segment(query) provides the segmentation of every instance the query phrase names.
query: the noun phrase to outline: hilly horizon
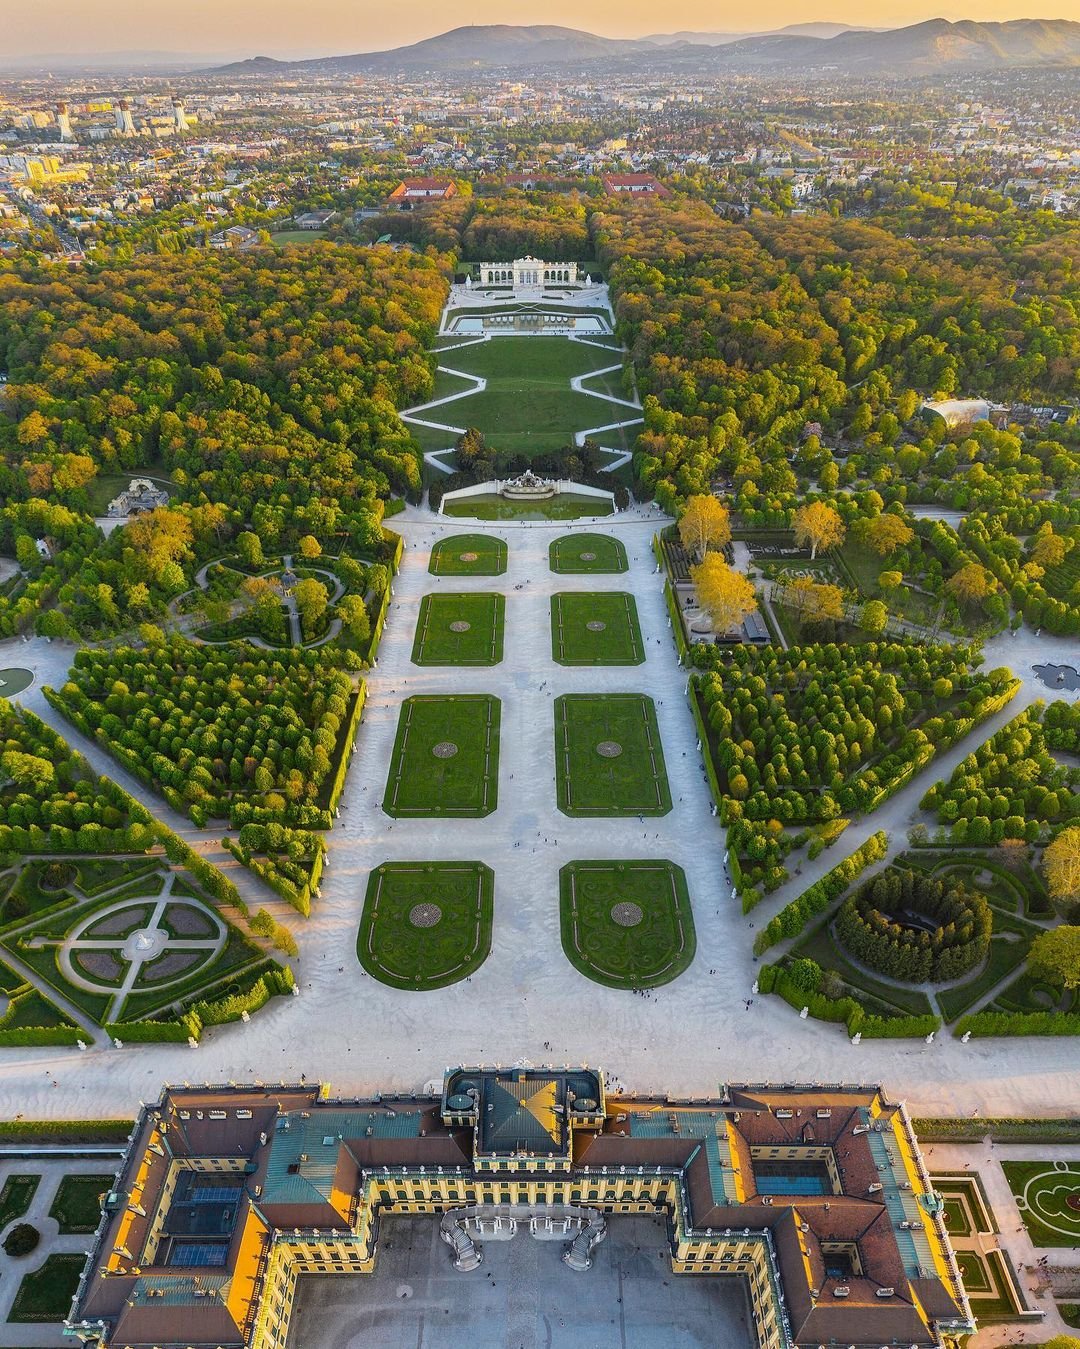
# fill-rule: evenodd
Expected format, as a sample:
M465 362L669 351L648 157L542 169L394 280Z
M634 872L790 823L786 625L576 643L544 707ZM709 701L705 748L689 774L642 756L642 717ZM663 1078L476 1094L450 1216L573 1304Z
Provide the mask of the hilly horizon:
M387 50L290 61L258 56L216 68L212 73L257 75L283 72L383 74L425 71L446 74L485 70L591 65L595 68L625 68L643 72L676 66L737 72L844 71L866 75L926 76L946 71L1080 65L1080 22L1063 19L1025 19L1002 22L952 21L938 18L894 29L865 29L813 22L753 35L690 33L658 34L638 39L619 39L554 25L486 25L462 26L406 46Z

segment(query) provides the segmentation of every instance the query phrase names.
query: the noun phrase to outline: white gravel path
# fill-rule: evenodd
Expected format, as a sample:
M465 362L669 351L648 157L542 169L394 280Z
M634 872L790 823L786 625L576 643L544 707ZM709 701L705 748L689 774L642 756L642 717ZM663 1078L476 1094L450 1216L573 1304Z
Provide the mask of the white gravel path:
M250 1022L209 1033L196 1051L169 1046L0 1051L0 1116L118 1115L157 1095L162 1081L322 1078L346 1095L390 1086L414 1090L459 1062L586 1061L609 1070L630 1087L696 1094L712 1092L721 1080L881 1081L917 1113L1054 1114L1080 1110L1080 1050L1070 1039L1006 1041L868 1042L853 1048L842 1030L799 1018L777 998L759 998L745 1010L753 978L752 929L729 898L722 879L723 831L712 817L676 658L649 541L660 517L638 510L587 528L616 531L627 545L631 571L615 577L553 575L548 569L548 545L567 525L500 525L495 531L509 541L508 572L501 578L434 578L426 570L433 540L477 526L411 510L393 520L408 544L337 827L329 839L329 867L313 917L299 928L301 997L276 1000ZM559 942L558 869L575 857L668 857L686 870L698 933L698 955L689 972L648 999L599 987L579 975L564 957ZM496 870L492 956L471 981L425 995L394 991L363 975L355 959L355 938L369 869L387 859L482 859ZM561 691L646 691L655 698L675 807L667 818L651 822L569 820L555 809L552 700ZM401 701L411 694L445 692L491 692L503 700L500 806L495 814L478 821L390 821L379 808ZM548 604L552 590L633 590L649 659L635 668L565 669L551 661ZM419 669L409 659L421 596L440 590L501 590L507 595L505 660L489 670ZM72 648L39 642L2 644L0 664L30 664L47 682L62 683ZM1024 636L992 643L990 665L1014 655L1017 671L1029 677L1031 659L1076 657L1077 644ZM845 851L878 826L901 830L914 813L925 779L844 836ZM814 878L811 866L752 916L758 925ZM934 772L948 771L1000 722L943 756ZM1043 688L1029 682L1002 722ZM41 711L39 685L23 697Z

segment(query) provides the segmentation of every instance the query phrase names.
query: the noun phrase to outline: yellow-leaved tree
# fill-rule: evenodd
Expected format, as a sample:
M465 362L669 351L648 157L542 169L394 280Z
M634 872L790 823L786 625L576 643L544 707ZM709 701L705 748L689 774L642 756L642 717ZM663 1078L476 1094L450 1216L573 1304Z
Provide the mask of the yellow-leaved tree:
M840 515L824 502L813 502L801 507L796 511L793 522L795 540L801 546L810 545L812 559L816 558L817 552L838 546L844 539L845 529Z
M837 586L815 582L809 578L801 577L792 582L784 591L784 598L805 622L813 622L840 619L843 615L843 594Z
M715 496L700 494L689 496L678 522L678 530L683 546L696 557L699 563L703 561L710 546L721 550L731 539L730 519L728 509Z
M1080 827L1073 826L1064 830L1044 849L1043 864L1052 897L1056 900L1068 900L1080 898Z
M707 554L702 562L690 568L690 578L695 587L699 605L710 617L717 633L725 633L739 628L746 617L758 608L753 584L741 573L732 568L717 554Z

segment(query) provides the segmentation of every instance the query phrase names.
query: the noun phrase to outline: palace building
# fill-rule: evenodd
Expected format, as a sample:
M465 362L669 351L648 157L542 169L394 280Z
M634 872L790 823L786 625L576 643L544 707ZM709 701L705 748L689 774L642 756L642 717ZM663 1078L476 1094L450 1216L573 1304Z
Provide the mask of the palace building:
M759 1348L926 1349L974 1328L943 1219L906 1112L874 1086L731 1084L713 1099L607 1095L603 1073L587 1068L476 1068L448 1069L440 1096L374 1096L368 1100L330 1099L328 1089L302 1085L171 1087L139 1117L72 1308L66 1332L99 1349L150 1349L154 1346L284 1349L299 1282L307 1273L362 1278L376 1268L381 1236L396 1215L429 1215L438 1223L465 1300L486 1239L522 1231L565 1243L566 1278L586 1292L593 1249L622 1214L658 1215L666 1222L672 1272L689 1277L743 1280Z
M539 288L550 285L579 285L578 264L574 262L550 263L527 255L510 263L481 263L478 268L482 285L487 286L509 285L515 290Z

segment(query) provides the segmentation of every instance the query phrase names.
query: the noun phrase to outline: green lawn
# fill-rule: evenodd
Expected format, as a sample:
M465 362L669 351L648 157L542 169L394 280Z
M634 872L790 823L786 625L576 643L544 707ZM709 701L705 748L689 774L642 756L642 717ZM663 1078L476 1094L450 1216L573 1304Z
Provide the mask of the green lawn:
M507 544L503 539L487 534L459 534L439 541L432 550L428 572L438 575L469 576L491 576L504 574L507 564Z
M613 536L595 533L583 533L562 536L551 543L549 549L549 566L553 572L563 574L621 574L628 570L627 554L623 543Z
M1042 1248L1080 1246L1080 1208L1070 1208L1070 1198L1080 1205L1080 1164L1052 1161L1003 1161L1001 1165L1033 1244Z
M878 979L849 962L831 933L830 922L827 918L810 932L791 949L791 958L810 958L819 964L823 970L831 970L838 974L864 1004L868 997L881 1004L882 1013L920 1016L931 1014L933 1010L925 994L914 988L895 987Z
M61 1234L94 1233L100 1220L103 1198L113 1187L115 1177L111 1174L69 1175L62 1180L49 1211L51 1216L57 1220Z
M433 418L479 429L493 449L510 453L531 454L554 451L573 443L574 432L634 417L636 413L571 389L571 378L622 363L623 354L616 350L603 350L555 336L507 336L440 354L440 360L451 369L483 377L487 388L442 409L447 415ZM436 381L434 397L460 391L460 382L441 374ZM613 449L628 448L624 432L605 432L604 444Z
M383 803L384 812L394 817L428 817L447 816L473 818L490 814L497 807L500 703L494 696L472 695L410 697L403 703Z
M490 952L494 873L481 862L442 862L434 863L386 863L371 872L357 942L357 957L366 971L381 982L400 989L427 991L457 982L479 969Z
M623 989L655 987L671 982L691 964L696 950L696 937L684 873L680 867L664 860L625 862L613 860L569 863L560 871L560 905L561 935L564 952L577 970L600 984Z
M50 1254L38 1270L24 1276L14 1300L8 1321L15 1323L61 1322L67 1315L86 1261L85 1254L54 1254Z
M601 517L610 515L615 510L612 502L604 498L588 496L571 492L564 492L552 498L532 501L510 499L493 494L480 494L465 498L443 502L442 513L448 517L484 520L568 521L587 517Z
M492 593L441 593L425 595L422 600L412 655L413 663L420 665L494 665L502 660L505 602L504 595Z
M627 592L563 592L552 595L550 609L553 660L568 666L636 665L644 662L645 656L634 597Z
M653 701L642 694L572 695L560 696L554 703L558 809L571 816L663 816L671 810L671 799Z
M35 1194L41 1179L40 1175L12 1174L6 1178L0 1193L0 1230L15 1219L26 1213Z

